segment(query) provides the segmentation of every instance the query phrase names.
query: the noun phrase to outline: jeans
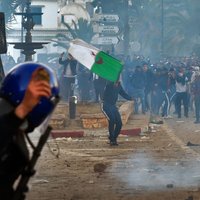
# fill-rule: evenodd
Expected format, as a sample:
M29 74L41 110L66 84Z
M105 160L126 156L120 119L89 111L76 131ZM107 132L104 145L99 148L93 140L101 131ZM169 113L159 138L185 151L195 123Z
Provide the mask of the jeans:
M182 102L183 100L184 112L185 117L188 117L188 108L189 104L188 100L188 96L187 92L177 92L176 95L176 99L177 111L179 119L181 116L181 108Z
M195 109L195 113L196 121L199 122L200 118L200 96L199 95L194 97Z
M163 118L164 116L168 116L169 112L170 105L170 101L168 93L166 91L162 91L163 103L164 103L162 113Z
M176 99L176 90L175 86L172 86L170 89L169 98L170 102L169 113L172 105L173 103L174 105L174 107L175 111L173 112L177 113L177 106L176 102L177 104Z
M152 93L152 99L151 104L152 102L151 108L152 106L152 113L156 115L159 115L160 114L160 110L161 110L163 104L162 115L163 116L167 115L167 113L169 105L168 102L169 102L167 97L167 93L160 88L155 88L154 92L153 90Z
M61 82L61 98L65 101L69 101L69 97L74 95L74 91L75 77L62 77Z
M139 106L139 100L140 100L142 107L142 113L145 113L145 96L144 89L134 89L133 92L134 101L134 105L135 113L138 114Z
M104 103L103 102L102 110L105 115L106 116L108 120L108 124L109 138L111 142L115 142L116 141L118 136L120 133L122 127L122 123L121 116L116 105L112 105Z

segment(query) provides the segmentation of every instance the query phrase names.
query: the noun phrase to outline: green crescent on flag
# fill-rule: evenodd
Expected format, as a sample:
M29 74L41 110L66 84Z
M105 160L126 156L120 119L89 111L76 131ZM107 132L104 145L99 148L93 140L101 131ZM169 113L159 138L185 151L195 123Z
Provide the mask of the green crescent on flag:
M68 51L76 60L94 73L102 77L103 78L113 82L117 81L123 68L123 66L122 62L111 56L91 45L79 39L74 39L76 40L71 41Z

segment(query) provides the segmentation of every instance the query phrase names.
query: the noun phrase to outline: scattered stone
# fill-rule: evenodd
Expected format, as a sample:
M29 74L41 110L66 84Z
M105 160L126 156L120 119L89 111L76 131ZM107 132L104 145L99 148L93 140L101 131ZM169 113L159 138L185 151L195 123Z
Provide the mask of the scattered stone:
M172 145L170 142L167 146L167 147L171 147Z
M67 139L68 142L72 141L72 137L70 137L68 138Z
M34 179L33 184L46 183L50 182L44 179L39 179L41 180L35 180Z
M142 136L141 139L150 139L150 138L146 136Z
M61 141L66 141L66 138L64 137L59 137L61 138L56 138L52 140Z
M100 173L104 172L107 167L104 163L98 163L94 165L94 172L96 173Z
M91 180L90 179L89 184L94 184L94 182L95 181Z
M148 126L144 126L146 127L141 128L141 132L144 133L148 133L149 131L149 127Z
M154 120L150 121L150 123L157 124L163 124L163 120Z
M69 167L71 166L69 162L66 160L65 159L66 166Z
M184 200L193 200L193 196L190 196L186 199Z
M172 184L167 184L166 187L169 188L173 188L175 186Z
M187 144L187 146L200 146L200 144L196 144L192 143L189 141Z

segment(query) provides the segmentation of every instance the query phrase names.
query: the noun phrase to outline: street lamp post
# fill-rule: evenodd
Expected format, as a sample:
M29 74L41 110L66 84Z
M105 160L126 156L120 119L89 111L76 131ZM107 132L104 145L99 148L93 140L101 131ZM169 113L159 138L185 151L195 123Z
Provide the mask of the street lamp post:
M124 3L125 11L124 9L125 13L125 17L124 15L125 20L124 39L124 52L126 52L126 54L130 53L126 50L129 49L130 35L129 19L129 15L128 11L129 13L128 8L129 10L128 5L128 0L125 0Z
M3 78L4 80L5 75L2 62L1 58L1 54L3 54L7 52L7 45L6 38L5 23L5 16L3 12L0 12L0 28L1 26L0 33L0 48L1 46L0 51L0 83L1 85Z
M31 4L31 0L27 0L27 2L25 8L25 12L17 13L14 14L17 15L21 15L23 20L22 21L22 27L26 30L25 41L24 43L23 40L20 42L15 43L11 43L9 44L14 44L14 48L24 50L20 53L23 53L25 56L25 61L32 61L32 54L33 56L36 52L33 50L38 49L44 48L43 47L44 44L49 44L46 42L32 42L32 36L31 31L35 25L33 21L33 16L37 15L41 15L44 13L32 13L31 10L30 6Z
M164 54L164 0L161 0L161 57L163 60Z

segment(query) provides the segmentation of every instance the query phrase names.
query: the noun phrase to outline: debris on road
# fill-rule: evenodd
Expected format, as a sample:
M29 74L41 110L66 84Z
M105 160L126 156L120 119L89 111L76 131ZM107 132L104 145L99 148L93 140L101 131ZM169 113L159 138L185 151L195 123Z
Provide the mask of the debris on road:
M192 143L189 141L187 144L187 146L200 146L200 144L196 144Z
M97 173L102 173L106 170L107 166L103 163L98 163L94 165L94 172Z

